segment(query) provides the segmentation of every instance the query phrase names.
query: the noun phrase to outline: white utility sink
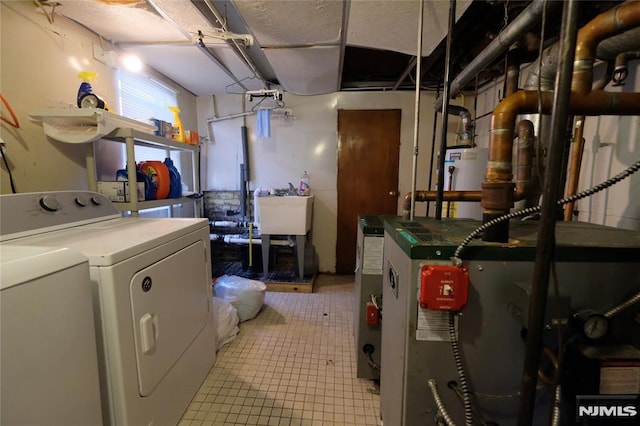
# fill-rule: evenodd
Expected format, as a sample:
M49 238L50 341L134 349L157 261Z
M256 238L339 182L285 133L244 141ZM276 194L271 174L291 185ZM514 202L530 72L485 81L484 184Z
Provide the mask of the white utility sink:
M260 234L277 235L305 235L310 230L314 196L269 196L257 197L259 210Z

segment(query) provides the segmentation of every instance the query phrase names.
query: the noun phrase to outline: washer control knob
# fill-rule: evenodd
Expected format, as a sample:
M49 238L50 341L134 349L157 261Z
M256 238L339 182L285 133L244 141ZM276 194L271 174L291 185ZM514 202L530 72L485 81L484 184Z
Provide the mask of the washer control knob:
M102 202L101 198L96 196L92 196L91 199L91 201L93 204L98 206L102 204Z
M41 198L40 197L39 203L42 208L47 211L54 212L58 210L60 206L58 201L54 196L48 195L46 195Z
M78 206L82 207L86 207L88 204L88 202L86 198L81 196L79 196L75 198L75 202Z

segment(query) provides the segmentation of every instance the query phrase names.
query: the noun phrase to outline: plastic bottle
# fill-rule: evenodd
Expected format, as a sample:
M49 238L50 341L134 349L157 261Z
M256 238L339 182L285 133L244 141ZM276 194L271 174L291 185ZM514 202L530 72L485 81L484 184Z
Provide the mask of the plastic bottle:
M310 195L310 191L309 176L306 170L304 172L301 178L298 191L298 195L302 196L306 196Z
M168 108L174 115L174 126L179 130L174 135L173 139L179 142L185 142L185 134L183 125L180 118L179 114L181 110L177 107L173 106L169 106Z
M83 81L80 86L77 95L77 106L80 108L97 108L109 111L108 107L102 98L93 92L91 81L96 79L98 73L89 71L83 71L78 73L78 77Z

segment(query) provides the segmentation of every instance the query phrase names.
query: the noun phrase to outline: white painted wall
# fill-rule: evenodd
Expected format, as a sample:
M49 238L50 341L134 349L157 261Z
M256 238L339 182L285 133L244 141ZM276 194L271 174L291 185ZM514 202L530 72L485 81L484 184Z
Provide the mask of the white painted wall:
M319 255L320 271L335 272L335 264L337 217L337 115L339 109L401 109L401 143L399 169L399 191L398 212L401 211L402 196L411 190L415 94L411 92L343 92L318 96L296 96L285 93L286 108L290 108L297 119L289 120L274 117L271 121L271 138L259 140L256 135L256 116L252 115L213 123L207 128L205 124L207 118L222 117L250 110L258 101L244 105L242 96L232 95L198 99L198 120L201 134L209 134L211 140L203 145L203 185L206 190L240 190L240 166L242 159L240 127L244 124L248 127L249 144L250 188L286 188L289 181L296 187L304 170L309 172L312 192L315 196L313 227L313 242ZM423 94L421 102L420 135L417 181L417 189L426 189L430 171L428 167L433 127L433 94ZM450 120L449 129L452 134L450 139L454 141L459 119L453 115ZM416 210L418 216L425 214L426 204L419 203Z
M99 37L87 29L60 15L56 15L52 25L32 2L0 2L0 35L1 51L0 74L0 90L16 114L20 123L20 129L15 129L4 123L0 126L0 136L6 143L7 157L18 192L82 189L88 188L85 164L85 145L71 145L47 139L38 123L29 121L28 113L34 110L51 107L62 108L74 104L80 81L77 77L78 71L87 70L98 72L97 82L92 83L94 91L103 97L111 109L117 112L118 102L116 74L114 70L93 59L93 45L101 43ZM194 95L151 70L150 73L160 78L177 89L182 121L186 128L196 128L196 100ZM121 144L103 143L96 150L102 163L101 170L113 172L124 166ZM0 174L1 194L11 193L8 174L3 164ZM2 111L4 117L9 117L4 107Z
M600 183L622 171L640 159L640 116L609 116L587 117L584 130L585 146L578 191L582 191ZM636 173L618 184L589 198L577 202L578 220L627 229L640 230L640 173ZM477 113L478 117L491 109L499 100L502 83L501 79L494 85L484 89L479 93ZM640 90L640 66L636 60L630 63L629 75L625 84L619 87L607 86L606 90L613 92L636 92ZM481 146L489 146L490 115L477 121L477 143ZM601 67L596 67L594 79L599 79L603 71ZM521 83L525 81L528 72L525 68L520 75Z

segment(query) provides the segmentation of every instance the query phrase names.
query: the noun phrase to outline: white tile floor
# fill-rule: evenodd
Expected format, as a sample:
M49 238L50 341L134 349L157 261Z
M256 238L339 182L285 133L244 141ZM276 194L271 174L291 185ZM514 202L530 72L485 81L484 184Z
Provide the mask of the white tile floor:
M216 363L185 413L179 425L304 425L317 426L340 425L379 425L379 390L372 381L355 378L356 365L353 330L353 276L321 275L316 279L314 294L267 292L263 309L255 319L241 323L239 337L219 350Z

